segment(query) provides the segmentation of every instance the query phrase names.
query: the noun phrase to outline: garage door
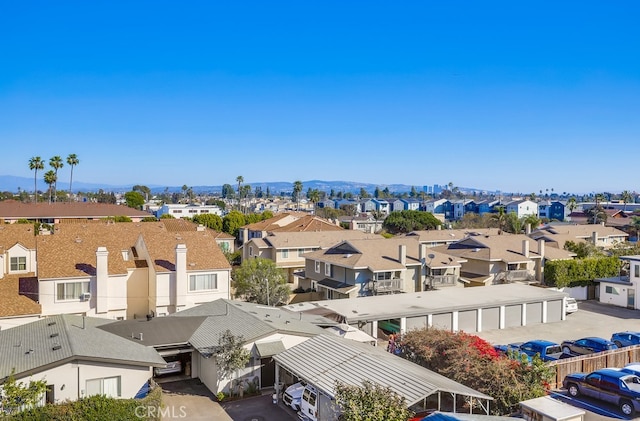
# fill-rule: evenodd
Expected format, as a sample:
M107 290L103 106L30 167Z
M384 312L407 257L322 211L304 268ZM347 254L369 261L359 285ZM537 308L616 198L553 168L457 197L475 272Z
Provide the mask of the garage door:
M536 324L542 322L542 302L537 302L535 303L526 303L526 315L527 325Z
M482 331L492 330L495 329L499 329L499 307L495 307L489 308L482 309Z
M462 331L471 333L477 331L477 310L468 310L466 311L460 311L458 314L458 329Z
M563 300L555 300L547 302L547 322L553 322L560 321L562 317L562 308Z
M522 325L522 305L511 305L505 307L505 327L514 327Z
M452 313L445 313L441 314L433 314L433 327L436 328L443 329L451 331L452 329Z
M416 329L422 329L427 327L427 317L425 316L421 316L417 317L408 317L406 320L406 330L409 331Z

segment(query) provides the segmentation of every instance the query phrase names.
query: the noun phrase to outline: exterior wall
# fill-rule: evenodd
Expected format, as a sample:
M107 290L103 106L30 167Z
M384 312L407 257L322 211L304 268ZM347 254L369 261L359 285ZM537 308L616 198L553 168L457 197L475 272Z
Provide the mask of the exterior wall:
M628 290L630 286L622 285L618 283L600 282L600 295L599 302L624 307L628 306L627 305ZM635 289L635 286L631 287ZM608 289L611 292L607 292Z
M149 268L142 268L138 269L130 270L127 282L126 292L127 298L127 319L141 318L148 314L149 314L150 305L149 292Z
M204 273L215 273L217 276L217 289L208 291L188 291L186 297L186 304L184 309L192 307L201 304L219 299L230 299L230 293L229 289L230 283L230 270L219 270L221 271L209 272L201 272ZM187 282L190 283L189 278L187 278ZM188 273L187 277L192 273Z
M0 262L4 263L0 271L0 278L4 277L4 274L21 274L31 272L36 272L37 268L36 261L36 254L35 250L30 250L17 243L7 251L4 259L0 259ZM17 258L19 257L24 257L25 259L26 266L25 270L11 271L11 258Z
M40 319L40 316L36 315L27 315L29 316L10 317L0 318L0 330L4 330L12 328L18 326L36 321Z
M150 308L158 315L175 313L175 283L172 282L173 274L164 272L162 273L156 273L155 279L156 287L155 291L150 290L151 293L155 292L156 304L156 308Z
M48 385L53 385L55 401L57 403L67 400L73 401L86 396L86 381L93 379L121 376L120 382L121 398L125 399L133 398L136 394L152 375L151 368L138 366L78 361L73 361L35 374L17 379L28 382L30 380L45 380Z
M463 264L463 268L464 272L479 274L489 274L490 272L489 263L485 261L478 260L468 259L468 261Z

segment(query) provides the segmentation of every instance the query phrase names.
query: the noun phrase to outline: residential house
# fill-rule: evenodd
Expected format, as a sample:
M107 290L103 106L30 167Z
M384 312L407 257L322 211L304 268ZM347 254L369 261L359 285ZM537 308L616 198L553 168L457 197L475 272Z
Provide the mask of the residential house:
M372 234L378 232L382 227L383 222L375 218L370 214L365 213L354 216L342 216L337 219L341 225L348 225L350 230L356 230Z
M229 234L212 230L208 230L205 226L183 219L161 219L160 221L164 224L167 231L177 233L187 231L207 231L215 238L216 242L223 252L230 253L235 252L235 237Z
M263 238L274 232L293 232L316 231L339 231L343 229L339 226L323 218L305 213L296 212L278 214L266 220L246 225L239 229L239 239L242 246L251 239L258 238Z
M446 210L445 207L450 206L450 202L446 199L433 199L426 201L424 205L425 207L424 211L429 212L435 215L440 214L445 215ZM445 219L452 219L453 211L449 209L450 217ZM445 206L446 203L449 203L449 205Z
M48 384L45 399L46 403L57 403L77 400L84 397L95 395L103 395L115 398L133 398L147 383L152 376L152 368L157 367L164 367L166 363L156 350L101 330L99 327L112 322L106 319L69 315L56 315L10 329L0 331L0 385L13 373L17 381L43 380Z
M609 304L617 306L635 309L640 309L640 300L636 297L640 297L640 256L636 255L632 256L624 256L620 257L624 268L624 273L616 277L594 279L594 281L599 284L599 291L598 298L601 303Z
M473 200L464 199L460 200L456 200L451 202L453 207L453 219L458 220L462 219L466 213L478 213L478 208L476 204Z
M155 216L160 219L164 215L170 215L177 219L186 217L191 218L195 216L205 214L211 214L221 216L223 215L223 210L216 205L208 205L196 203L191 204L164 204L156 211Z
M397 212L401 211L405 209L405 203L400 199L389 199L388 202L389 202L389 206L390 212Z
M429 249L456 256L465 260L462 266L460 276L472 286L480 286L513 282L531 283L543 281L544 263L548 260L558 260L571 259L576 255L567 251L553 247L545 247L544 240L535 241L523 234L498 235L485 235L469 236L457 242L444 246L440 246Z
M527 199L521 199L519 200L514 200L510 202L505 205L505 213L515 213L518 218L525 217L529 215L538 215L538 207L537 203Z
M359 206L359 211L365 213L371 212L377 210L377 205L374 199L365 199L360 201Z
M578 242L586 241L598 247L606 249L610 248L617 244L625 242L628 237L627 233L619 229L601 224L578 225L574 224L548 224L532 232L528 235L535 240L543 239L547 244L557 248L563 249L567 241Z
M263 238L255 238L248 241L243 248L242 260L259 257L274 261L277 267L287 271L287 280L295 290L299 285L299 277L304 277L304 273L298 273L305 270L305 254L314 251L328 248L346 240L359 239L382 238L378 235L368 234L358 230L340 230L335 231L289 232L274 232Z
M317 202L316 206L319 208L330 208L332 209L336 207L335 201L330 199L325 199L318 202Z
M416 211L420 210L421 201L417 199L414 199L411 198L407 199L400 199L403 204L404 204L404 208L402 209L407 210Z
M315 336L328 333L321 327L335 326L337 322L315 315L303 315L280 308L239 301L220 299L164 317L116 322L101 326L103 330L127 340L155 348L164 358L166 362L177 369L176 373L201 380L212 393L237 391L241 388L253 383L258 389L273 387L275 383L275 365L272 359L273 355L282 352ZM220 344L220 339L227 331L241 340L242 345L251 355L249 363L235 374L232 379L219 377L215 357L216 349Z
M391 203L385 199L373 199L373 203L375 204L375 210L381 213L388 215L391 211Z
M479 201L476 203L477 207L477 213L481 215L489 213L492 213L496 211L495 208L500 205L501 201L494 199L488 199L486 200Z
M542 219L546 219L550 221L564 221L567 215L565 213L567 209L563 203L558 201L548 201L544 202L538 203L538 217Z
M109 204L89 202L66 202L44 203L25 203L12 200L0 201L0 220L10 224L22 220L51 224L65 222L100 220L123 216L128 217L135 222L139 222L145 218L154 216L147 212L138 210L122 205Z
M305 285L325 294L326 299L344 298L392 293L421 291L433 288L451 286L459 286L459 277L461 264L464 260L444 253L428 250L425 245L420 245L416 238L406 237L396 237L388 239L369 239L344 241L330 248L305 254Z
M496 228L477 228L473 229L454 229L418 230L405 234L408 236L417 237L420 244L425 244L428 248L455 243L470 236L497 235L500 230ZM508 235L510 234L502 233Z

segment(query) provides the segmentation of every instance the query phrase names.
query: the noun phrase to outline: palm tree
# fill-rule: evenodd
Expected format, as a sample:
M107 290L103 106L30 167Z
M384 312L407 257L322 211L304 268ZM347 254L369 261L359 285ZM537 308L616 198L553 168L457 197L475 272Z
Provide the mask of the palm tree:
M626 207L627 203L631 201L632 197L630 192L628 190L624 190L621 194L621 197L623 201L624 205L623 212L626 212Z
M53 194L54 201L56 201L57 185L57 174L58 170L64 166L63 159L59 156L55 156L50 159L49 164L54 170L55 175L54 188L54 196Z
M493 214L492 214L491 218L495 221L497 222L498 228L501 232L503 230L506 214L505 207L503 206L498 206L497 209L497 213Z
M378 227L378 221L386 219L385 218L385 213L380 210L372 210L370 215L374 218L375 222L374 233L378 233L377 225Z
M43 170L44 168L44 163L41 157L39 156L35 156L30 159L29 164L29 168L34 171L34 202L37 202L37 171L39 170Z
M313 203L314 211L314 215L315 213L317 203L320 201L320 193L316 188L309 193L309 197L310 201Z
M69 192L69 198L71 198L72 191L72 187L73 173L74 166L78 165L80 161L79 160L76 154L69 154L66 160L68 165L71 167L70 183Z
M44 175L44 179L45 183L49 185L49 203L51 203L52 199L52 186L56 183L57 177L57 176L53 170L48 170Z
M294 182L293 187L293 197L297 204L297 210L299 211L300 194L303 190L303 186L302 182L298 180Z
M236 181L238 184L237 192L238 196L238 210L242 209L241 208L240 202L241 198L241 185L244 181L243 175L242 177L241 175L236 177Z

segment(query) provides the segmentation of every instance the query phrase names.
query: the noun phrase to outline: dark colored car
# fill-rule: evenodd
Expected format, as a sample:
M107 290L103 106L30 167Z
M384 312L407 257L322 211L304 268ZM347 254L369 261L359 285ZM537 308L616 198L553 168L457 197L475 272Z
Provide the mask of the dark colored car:
M564 353L574 356L581 355L585 355L619 348L614 343L604 338L594 337L587 337L576 340L566 340L562 342L561 346Z
M582 395L613 404L619 407L622 413L628 416L632 416L635 412L640 410L640 377L621 370L608 368L597 370L589 374L583 373L575 373L567 375L563 381L563 386L567 391L570 396L575 397Z
M620 348L628 346L640 344L640 332L624 331L626 332L620 332L612 334L611 341L613 342Z
M537 339L522 343L514 343L507 345L499 345L494 348L499 352L506 354L513 352L526 355L530 361L533 356L537 355L544 361L550 361L560 359L564 355L560 344L540 339Z

